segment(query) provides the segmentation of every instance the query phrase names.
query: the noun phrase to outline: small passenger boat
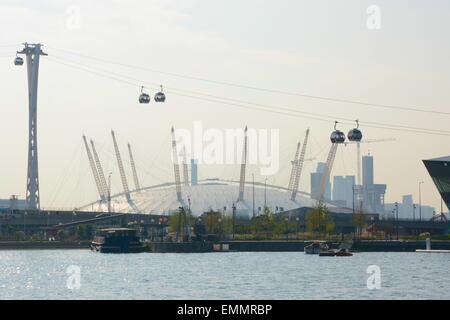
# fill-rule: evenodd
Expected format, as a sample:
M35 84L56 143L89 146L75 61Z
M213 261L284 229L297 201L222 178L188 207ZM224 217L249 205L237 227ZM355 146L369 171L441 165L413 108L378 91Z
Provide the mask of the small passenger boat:
M314 242L307 246L305 246L304 251L307 254L320 254L321 251L327 251L329 248L326 242L322 241L314 241Z

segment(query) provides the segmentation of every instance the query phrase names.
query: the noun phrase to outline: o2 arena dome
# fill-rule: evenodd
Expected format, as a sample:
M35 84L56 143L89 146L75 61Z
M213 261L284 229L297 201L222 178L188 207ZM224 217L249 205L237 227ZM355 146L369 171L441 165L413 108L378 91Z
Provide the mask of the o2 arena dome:
M240 188L239 182L216 179L207 179L200 181L195 185L181 186L181 197L179 201L175 183L169 183L146 188L131 192L128 200L126 194L120 194L111 198L111 207L113 212L128 213L140 213L160 215L168 215L179 210L179 206L190 207L193 216L199 216L205 212L212 210L231 214L233 203L236 207L236 214L244 218L252 216L254 211L256 215L260 214L265 206L276 212L290 210L305 206L310 207L316 205L316 200L310 198L307 194L299 192L295 200L291 200L291 191L285 188L257 183L249 183L245 185L242 199L238 201ZM86 206L82 210L87 210L93 208L98 209L100 201ZM105 202L101 206L101 210L106 211L108 206Z

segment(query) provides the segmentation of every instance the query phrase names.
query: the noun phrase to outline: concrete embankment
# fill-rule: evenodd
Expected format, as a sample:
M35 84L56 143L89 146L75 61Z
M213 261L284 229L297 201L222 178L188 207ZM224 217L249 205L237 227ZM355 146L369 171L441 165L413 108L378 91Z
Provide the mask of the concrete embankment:
M365 252L414 252L418 249L426 249L426 245L425 240L414 240L400 241L392 240L388 241L376 240L364 240L360 241L356 241L353 243L352 250L356 251ZM450 250L450 241L436 240L431 242L431 248L438 250Z
M195 253L233 251L234 252L300 252L304 251L304 247L312 241L233 241L211 242L197 242L192 242L181 243L171 242L155 242L147 244L149 252L164 253ZM362 240L354 242L351 250L358 252L413 252L419 249L426 249L426 245L424 240L416 241L409 240L405 241ZM61 250L68 249L89 249L90 241L69 242L51 241L0 241L0 250L46 250L57 249ZM450 241L436 241L431 241L431 249L438 250L450 250ZM330 246L337 247L340 243L329 243Z
M222 242L206 242L172 243L168 242L162 243L153 243L149 244L149 251L163 253L195 253L220 251L247 252L293 252L304 251L304 247L312 242L309 241L224 241ZM353 242L352 250L358 252L414 252L418 249L426 249L425 241L388 241L362 240ZM438 250L450 250L450 241L432 241L431 248ZM339 243L328 243L332 247L337 248Z
M196 253L220 251L258 252L288 252L303 251L306 242L300 241L232 241L226 242L196 242L178 243L174 242L152 243L149 244L150 252L169 253L171 252L176 253Z
M71 242L49 241L0 241L0 250L44 250L59 249L57 250L66 249L89 249L90 241Z

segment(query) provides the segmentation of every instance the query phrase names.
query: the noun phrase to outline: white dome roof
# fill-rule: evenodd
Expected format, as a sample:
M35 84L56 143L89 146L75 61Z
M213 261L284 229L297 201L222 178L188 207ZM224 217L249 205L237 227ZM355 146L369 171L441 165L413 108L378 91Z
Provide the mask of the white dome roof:
M239 191L239 183L237 182L214 179L199 181L198 185L181 187L183 202L177 200L175 185L171 183L145 188L139 192L135 191L131 193L131 197L135 205L142 213L151 214L166 215L178 210L180 206L188 206L190 201L190 207L193 215L198 216L207 211L211 210L231 213L233 203L235 203L238 215L251 217L253 210L253 187L252 183L247 181L244 192L244 201L237 202ZM291 193L288 189L274 186L267 185L266 192L264 185L255 183L254 193L255 213L257 214L264 206L266 201L268 207L273 211L291 210L296 208L315 205L316 201L311 199L306 193L299 193L294 201L290 200ZM127 201L124 194L120 194L113 197L111 201L112 208L116 212L136 212ZM80 210L90 210L93 204L89 204ZM106 205L103 205L103 211L107 210Z

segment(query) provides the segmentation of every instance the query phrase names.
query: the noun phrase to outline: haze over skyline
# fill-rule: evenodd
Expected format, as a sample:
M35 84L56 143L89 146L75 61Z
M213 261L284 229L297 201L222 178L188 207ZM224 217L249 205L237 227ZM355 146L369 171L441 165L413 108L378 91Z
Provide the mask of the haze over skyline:
M172 73L282 91L447 112L450 99L450 43L450 4L445 1L345 1L345 6L334 1L221 1L105 1L7 0L0 3L0 71L2 124L0 128L2 156L0 198L7 198L13 193L25 197L27 146L28 105L25 68L15 68L11 62L23 42L41 42L49 56L41 59L38 102L38 127L41 203L43 207L75 207L94 201L97 195L81 139L82 133L96 141L106 172L113 172L113 192L121 192L121 187L110 135L111 128L116 132L124 159L127 142L131 142L143 187L174 180L170 157L170 126L192 129L196 120L201 120L205 128L235 128L280 129L280 171L267 182L286 187L297 142L302 140L306 129L311 128L311 142L307 157L317 157L316 162L307 162L301 183L301 190L309 191L309 172L315 170L317 161L325 161L334 117L360 120L365 139L396 138L395 142L362 144L362 154L371 153L375 158L375 182L388 184L386 202L401 201L401 195L413 194L417 203L419 181L424 181L422 202L440 209L440 197L421 160L450 154L448 146L449 133L439 135L375 128L364 123L370 122L447 131L449 115L426 113L333 102L227 86L168 75ZM142 80L153 94L160 83L167 87L168 101L163 105L139 105L136 100L141 88L110 79L67 65L69 60ZM169 88L175 88L272 106L328 115L328 120L272 113L183 96ZM347 145L339 150L332 175L356 175L355 148ZM226 177L239 180L239 165L213 166L202 165L199 169L200 178ZM370 4L381 8L381 30L369 30L366 24ZM75 55L70 52L146 68L138 70ZM264 182L256 166L249 166L247 181L253 172L258 181ZM338 126L345 132L352 128L349 123ZM79 24L72 17L79 9Z

